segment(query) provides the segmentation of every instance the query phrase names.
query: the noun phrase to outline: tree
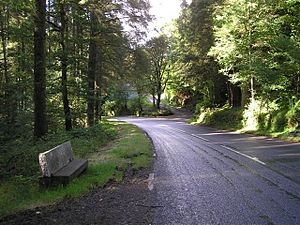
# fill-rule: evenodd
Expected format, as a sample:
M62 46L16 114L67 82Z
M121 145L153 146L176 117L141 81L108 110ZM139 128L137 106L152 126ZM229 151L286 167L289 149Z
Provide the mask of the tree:
M299 48L293 36L296 32L290 32L286 33L286 29L292 30L291 19L287 24L287 9L289 4L284 4L280 1L262 0L227 0L220 6L216 8L215 17L215 46L211 49L210 54L215 57L221 67L222 73L229 77L231 82L238 85L242 88L242 105L246 105L250 96L252 103L257 96L269 100L278 98L278 92L282 96L286 95L281 91L290 90L295 91L296 87L292 88L290 81L297 81L297 65Z
M35 0L36 14L34 18L35 25L34 38L34 101L35 105L34 110L34 116L35 120L34 127L34 135L37 137L41 137L47 133L47 128L46 105L46 70L45 65L46 61L46 57L45 53L46 49L46 29L45 25L46 21L46 0Z
M87 94L88 98L87 105L88 125L93 125L95 122L95 112L99 112L101 100L99 95L101 83L103 79L102 75L98 72L104 73L103 68L100 64L104 63L99 61L100 59L104 60L107 56L115 59L114 63L122 67L122 64L126 57L123 51L118 57L116 53L124 48L124 37L125 36L122 31L122 21L126 21L130 26L135 27L135 35L141 36L137 25L143 27L147 26L147 22L151 19L148 13L150 6L147 1L133 1L129 0L125 1L109 1L101 2L96 0L90 2L89 6L90 20L90 35L88 73L88 89ZM100 43L107 43L108 41L111 48L106 52L107 48L104 46L100 46ZM116 42L112 43L112 40L117 40ZM114 69L118 70L114 64ZM116 71L117 75L121 71ZM106 38L110 38L107 42ZM119 50L115 47L119 47Z
M0 8L0 16L1 14L0 23L1 36L3 59L3 64L4 90L4 105L6 110L5 114L9 121L11 120L10 100L10 81L8 67L7 45L8 34L7 29L8 31L8 21L9 9L5 5L1 5Z
M90 126L94 125L95 121L95 91L95 80L97 71L96 71L98 59L97 56L98 51L97 48L97 44L95 38L97 31L97 21L96 16L94 12L91 12L90 18L91 22L90 35L89 52L88 71L88 80L87 109L87 117L88 125Z
M193 0L190 5L186 4L181 5L183 6L180 17L176 21L176 28L173 32L173 36L172 53L175 57L174 63L179 71L176 78L178 93L179 91L184 98L191 98L187 95L193 94L197 99L193 100L199 101L208 106L221 106L225 104L226 100L226 77L219 74L219 68L213 57L212 57L207 54L213 45L213 17L212 10L213 6L219 2L218 0L210 1Z
M148 78L151 72L151 69L150 60L148 56L147 52L145 48L140 46L138 46L130 52L132 53L128 55L127 60L128 67L127 69L129 72L127 79L128 82L133 89L137 94L137 107L138 113L140 116L143 110L143 102L144 100L150 92L151 88L149 90L149 82Z
M150 18L148 13L149 3L145 1L120 0L116 1L108 0L101 1L97 0L90 1L78 0L47 0L43 1L29 0L25 1L13 0L0 0L0 120L1 129L0 136L10 138L20 136L34 128L34 136L41 137L48 132L55 132L63 128L69 131L73 127L86 126L88 116L89 125L92 125L101 118L103 100L108 96L112 86L116 87L125 84L128 73L124 70L127 56L138 39L143 34L143 30ZM123 23L129 24L135 32L130 33L124 30Z
M162 36L152 38L150 41L148 41L146 45L150 60L151 64L151 73L149 77L149 79L151 86L151 93L153 97L153 103L155 102L154 100L154 96L156 96L156 105L157 109L160 109L161 100L161 96L164 92L166 88L167 84L168 81L170 77L169 62L169 45L167 37L163 35L160 35Z
M69 47L68 45L69 33L67 17L67 10L68 6L65 3L65 1L59 1L60 15L60 24L61 22L60 30L60 34L61 38L60 42L61 46L61 74L62 74L61 78L62 82L61 86L62 92L63 104L65 120L65 129L68 131L72 129L72 125L70 108L68 94L67 81L68 83L68 61L67 63Z

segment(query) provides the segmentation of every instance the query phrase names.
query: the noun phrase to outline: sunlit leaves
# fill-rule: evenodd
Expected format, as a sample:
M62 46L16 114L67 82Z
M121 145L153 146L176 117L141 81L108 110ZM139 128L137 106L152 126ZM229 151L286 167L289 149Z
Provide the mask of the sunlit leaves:
M288 86L290 86L292 81L299 70L299 42L297 43L298 34L294 27L299 19L296 12L293 8L297 1L286 1L287 5L283 1L257 0L225 0L221 6L215 7L214 24L214 28L215 44L208 54L214 57L221 67L221 72L230 77L232 82L240 83L247 83L252 76L256 82L255 88L261 90L256 92L261 94L274 90L283 90Z

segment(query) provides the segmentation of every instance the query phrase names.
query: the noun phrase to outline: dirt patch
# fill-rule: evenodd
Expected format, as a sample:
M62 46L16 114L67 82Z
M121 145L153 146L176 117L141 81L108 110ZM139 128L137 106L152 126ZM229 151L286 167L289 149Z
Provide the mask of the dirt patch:
M51 225L58 224L62 225L67 224L77 225L86 224L118 225L135 224L151 224L153 219L155 207L155 195L153 191L149 191L147 179L151 169L144 169L135 174L131 173L127 174L125 181L120 184L112 183L103 188L96 188L87 194L79 198L67 199L55 205L44 207L39 207L2 218L0 220L0 224L7 225L14 224L31 225L44 224Z

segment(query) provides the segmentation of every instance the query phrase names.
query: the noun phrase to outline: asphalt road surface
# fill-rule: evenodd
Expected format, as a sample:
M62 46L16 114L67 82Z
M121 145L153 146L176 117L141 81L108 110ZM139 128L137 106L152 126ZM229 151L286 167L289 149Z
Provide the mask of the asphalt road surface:
M287 225L300 224L300 143L292 143L250 135L216 131L210 128L185 124L182 118L118 118L136 125L144 130L153 140L156 158L154 165L154 171L153 190L156 194L157 198L155 205L156 210L154 224L196 224L225 224L233 225L268 224L266 225L277 224Z

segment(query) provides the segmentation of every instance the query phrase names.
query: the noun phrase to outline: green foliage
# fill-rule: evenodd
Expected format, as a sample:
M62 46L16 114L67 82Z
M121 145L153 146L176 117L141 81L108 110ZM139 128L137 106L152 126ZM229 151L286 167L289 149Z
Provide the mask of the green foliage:
M214 58L220 67L219 71L229 78L230 82L241 88L241 98L243 119L242 126L243 130L252 130L264 133L269 132L292 132L299 128L299 89L300 85L299 80L299 75L300 61L299 30L296 26L300 19L298 11L296 9L299 5L299 1L245 0L226 0L214 5L213 18L213 25L214 45L208 50L208 55ZM215 122L215 119L219 118L219 109L207 109L211 105L203 100L202 105L198 105L196 111L200 116L199 120L204 123L223 127L226 124L226 118L222 118L225 122ZM240 92L230 92L230 86L228 86L228 98ZM293 97L294 104L289 103Z
M292 102L289 106L289 109L285 108L288 106L280 106L275 102L264 102L256 100L253 104L252 101L244 111L244 130L254 130L278 132L286 130L289 132L299 129L299 101L297 101L293 104Z
M210 101L210 105L217 106L221 106L225 104L226 100L226 77L219 74L217 64L212 57L207 54L213 45L213 18L212 7L219 2L217 0L207 1L201 1L195 0L189 5L185 5L182 10L180 17L176 21L176 27L173 31L171 39L172 59L173 67L175 68L171 78L171 87L173 90L174 95L183 98L188 98L192 100L191 104L194 106L201 98L205 98ZM195 99L190 97L190 92L194 95Z
M119 111L117 107L118 107L116 101L111 100L107 100L107 102L106 100L102 107L103 113L104 115L109 116L115 116L117 111Z
M102 100L110 94L110 88L124 82L126 75L127 60L137 41L142 38L143 30L151 18L148 13L150 6L148 1L117 0L93 1L67 0L63 1L53 0L47 2L46 16L47 20L46 27L46 63L47 85L46 89L47 97L46 109L49 134L58 132L65 127L65 121L71 121L72 127L84 127L86 123L88 100L93 99L91 112L96 112L93 121L99 120L100 116ZM31 133L34 125L33 120L34 103L33 96L33 67L34 36L35 1L31 0L24 1L14 0L0 1L0 32L1 36L0 45L0 122L1 126L0 139L14 138L22 133ZM90 83L95 85L92 91L88 92L89 75L92 70L95 75ZM129 36L123 30L123 22L133 29ZM89 50L95 50L97 57L92 57ZM137 71L141 71L146 60L140 60L142 65ZM96 14L96 21L91 21L91 14ZM89 46L91 42L95 43L95 48ZM92 27L96 29L93 35L91 31ZM137 54L139 60L143 54ZM21 131L25 126L27 131ZM122 23L121 18L126 18Z
M287 1L259 0L254 1L242 0L226 0L220 5L215 7L214 23L215 45L210 51L210 55L214 57L221 67L221 72L230 78L231 82L239 84L241 86L250 84L250 80L254 81L251 85L251 92L259 97L270 100L275 100L281 97L285 97L287 99L295 94L299 95L299 83L298 78L300 49L298 40L299 34L294 27L295 20L299 20L299 16L295 13L293 3Z
M242 123L243 117L241 108L229 108L226 106L222 108L219 108L211 109L198 106L198 112L200 112L200 114L195 114L198 116L192 120L194 120L193 123L199 123L218 128L225 129L234 130L243 128L242 127Z
M285 111L280 111L276 113L273 117L272 125L271 130L271 131L275 132L279 132L284 131L284 130L286 126L288 121L287 120L286 115L287 111L283 110Z
M142 116L143 111L145 106L149 105L147 103L147 102L146 98L141 99L140 97L135 97L137 98L133 98L128 101L128 109L132 115L141 116Z
M203 110L204 112L206 109L213 108L213 106L212 106L210 101L208 101L210 100L206 98L204 99L200 102L196 104L195 114L201 114Z
M287 113L286 116L288 120L288 128L293 131L299 129L300 129L300 100L296 102Z
M162 94L165 92L170 76L171 69L170 60L171 55L170 52L170 41L167 35L161 33L159 36L151 38L146 44L146 48L149 60L150 60L150 71L147 77L149 88L150 94L154 97L156 97L156 101L155 101L157 109L160 109L161 99Z
M198 124L203 124L218 128L232 130L239 130L245 132L249 132L261 135L269 135L289 139L295 141L299 141L298 133L299 135L299 101L292 100L288 109L288 106L281 105L275 101L269 102L258 100L249 103L249 105L245 108L230 108L226 107L220 108L205 108L201 103L197 105L197 109L195 113L195 116L191 122Z

